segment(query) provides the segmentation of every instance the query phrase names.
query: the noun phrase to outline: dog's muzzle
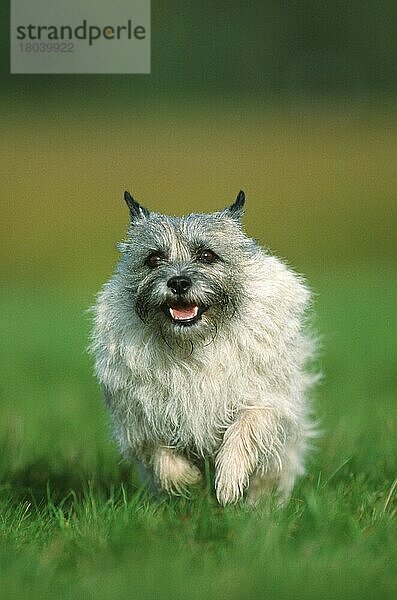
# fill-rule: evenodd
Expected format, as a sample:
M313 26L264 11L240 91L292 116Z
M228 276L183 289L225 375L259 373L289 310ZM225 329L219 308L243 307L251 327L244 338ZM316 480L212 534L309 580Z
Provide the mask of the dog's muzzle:
M170 300L163 308L165 313L175 325L190 326L194 324L200 320L205 308L201 307L194 303L187 301L185 294L188 292L192 285L192 280L186 276L181 275L170 278L167 283L167 287L171 290L175 297Z

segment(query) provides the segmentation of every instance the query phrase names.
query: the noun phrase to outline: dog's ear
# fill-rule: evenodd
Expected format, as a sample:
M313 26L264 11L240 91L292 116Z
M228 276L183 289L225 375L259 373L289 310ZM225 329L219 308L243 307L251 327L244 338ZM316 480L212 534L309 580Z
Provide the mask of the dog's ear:
M245 193L241 190L238 194L234 203L223 211L227 216L230 216L239 221L243 216L245 200Z
M128 191L124 191L124 199L130 211L131 221L141 218L145 218L149 217L150 211L145 208L135 201Z

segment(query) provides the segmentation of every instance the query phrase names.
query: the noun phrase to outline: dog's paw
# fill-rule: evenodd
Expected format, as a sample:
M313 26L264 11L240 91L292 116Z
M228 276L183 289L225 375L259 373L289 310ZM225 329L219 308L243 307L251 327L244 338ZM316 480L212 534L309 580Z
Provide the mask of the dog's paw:
M242 496L245 488L248 484L249 476L244 465L236 456L224 454L220 457L218 456L216 463L215 490L218 502L223 505L236 503Z
M183 456L174 453L172 449L163 447L157 450L153 463L154 471L158 483L161 489L170 494L183 495L189 486L193 485L199 482L202 477L200 470L196 466L192 464Z
M251 477L250 480L246 495L246 501L248 505L255 506L264 498L271 497L272 492L277 488L279 477L275 474L262 475L257 473Z

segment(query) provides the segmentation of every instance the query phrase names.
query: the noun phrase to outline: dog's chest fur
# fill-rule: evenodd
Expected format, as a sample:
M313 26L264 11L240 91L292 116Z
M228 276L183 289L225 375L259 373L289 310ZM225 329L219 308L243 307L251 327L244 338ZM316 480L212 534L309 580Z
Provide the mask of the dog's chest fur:
M156 439L162 444L190 449L201 454L212 454L218 447L225 429L232 421L238 408L250 397L257 395L259 390L249 386L249 369L254 368L248 364L246 354L243 366L235 346L218 339L208 347L195 349L191 355L183 351L166 354L153 352L153 343L149 353L145 353L145 344L134 342L124 347L122 362L130 384L112 395L110 405L117 431L116 437L122 437L131 446L145 445L148 439ZM114 378L115 372L113 366L111 372ZM119 377L125 381L124 375Z
M188 447L201 453L212 452L219 443L225 427L229 425L241 400L236 393L238 384L230 370L218 360L214 352L209 352L204 363L194 359L182 361L176 360L168 361L167 365L160 363L153 365L145 380L136 382L131 389L131 395L141 414L145 425L164 443L184 447Z

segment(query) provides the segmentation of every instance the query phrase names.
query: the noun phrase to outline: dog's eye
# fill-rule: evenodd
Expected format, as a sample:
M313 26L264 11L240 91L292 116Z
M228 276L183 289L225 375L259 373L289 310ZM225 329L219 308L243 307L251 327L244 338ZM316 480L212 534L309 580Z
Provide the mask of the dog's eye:
M145 262L145 264L151 268L155 268L157 267L163 262L164 258L160 253L153 252L153 253L148 256Z
M214 262L217 258L217 256L213 251L208 249L204 249L199 252L198 256L198 260L201 262L209 264Z

